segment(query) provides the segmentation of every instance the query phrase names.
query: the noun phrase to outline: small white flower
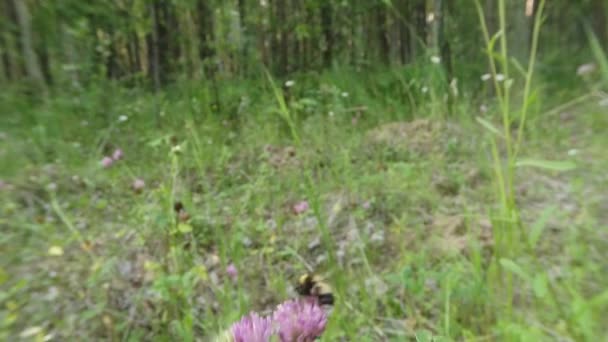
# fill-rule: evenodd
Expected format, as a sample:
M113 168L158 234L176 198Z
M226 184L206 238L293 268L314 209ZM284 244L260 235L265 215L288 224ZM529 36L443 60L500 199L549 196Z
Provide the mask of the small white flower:
M568 150L567 154L569 155L567 156L575 156L580 152L576 149L572 149Z
M441 58L438 56L432 56L430 59L433 64L439 64L441 62Z
M334 115L334 113L335 112L331 111L327 114L331 117L335 116Z
M486 81L490 80L492 77L492 75L488 73L485 74L484 73L481 77L481 80L485 82Z
M423 86L421 89L422 93L426 93L428 92L428 88L427 86Z
M82 120L81 122L81 126L88 126L89 124L90 123L86 120Z
M343 92L342 91L341 96L345 98L349 97L349 94L347 92Z
M481 113L485 113L489 110L488 109L487 105L483 104L481 105L480 106L480 111Z
M119 116L118 121L120 122L124 122L128 120L128 116L124 115L120 115L122 116Z
M295 81L291 80L289 80L285 82L285 87L289 87L288 88L293 86L295 85Z
M47 185L47 189L50 191L56 191L57 189L57 184L53 182L52 182Z
M496 74L496 77L495 78L497 82L501 82L505 80L505 76L502 74Z
M426 18L426 22L428 23L432 23L435 19L435 16L434 12L430 12L427 16Z
M593 63L587 63L581 65L577 68L577 72L576 72L578 76L582 76L587 75L593 73L596 69L596 65Z

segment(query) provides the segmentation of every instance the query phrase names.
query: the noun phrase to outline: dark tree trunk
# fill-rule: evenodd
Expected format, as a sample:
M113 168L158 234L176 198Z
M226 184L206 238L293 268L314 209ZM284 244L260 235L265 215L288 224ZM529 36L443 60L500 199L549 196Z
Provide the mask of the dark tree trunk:
M407 0L400 0L398 9L400 14L398 27L399 27L400 51L399 50L400 61L402 64L406 64L410 61L411 47L411 35L407 20L409 13L409 8Z
M289 54L288 43L288 29L287 25L288 19L286 14L287 0L275 0L277 5L277 14L280 19L279 38L279 70L281 75L286 75L289 71L288 58Z
M279 67L279 63L277 61L279 54L279 24L277 14L277 4L280 0L268 0L268 7L270 23L270 52L269 57L271 69L276 73L280 73Z
M303 57L301 65L302 68L307 69L311 67L313 58L312 57L312 38L309 33L309 35L303 39L302 45ZM308 5L304 2L304 19L307 24L312 26L314 23L314 17L315 15L313 9Z
M413 9L414 21L413 21L416 28L416 45L421 44L424 50L427 36L426 9L425 0L416 0L416 2Z
M52 85L53 83L53 78L51 70L49 50L47 44L43 42L39 52L42 71L45 80L47 84Z
M208 2L210 0L198 0L196 4L197 4L198 31L199 41L199 54L202 61L206 60L214 55L214 50L212 45L213 41L214 32L213 21L213 12Z
M387 29L387 13L385 9L385 5L383 3L379 3L375 9L376 19L376 23L378 46L378 56L380 57L380 61L386 65L390 64L390 46L388 34Z
M321 9L321 27L323 35L325 42L325 46L323 52L323 63L325 67L330 67L333 61L334 40L333 31L333 8L332 4L330 0L322 1Z
M152 78L155 90L159 90L161 86L160 73L159 58L158 35L158 27L157 22L158 18L155 3L154 3L149 6L150 15L152 19L152 28L151 32L146 37L146 41L148 57L148 73Z
M154 9L155 18L154 22L156 27L157 38L156 42L157 48L158 68L160 85L165 85L169 79L171 61L170 58L173 51L170 40L169 21L169 5L167 0L156 0L154 3L155 11Z
M119 63L118 62L118 58L115 39L113 31L109 31L110 41L109 52L110 52L107 58L106 63L106 67L107 77L111 79L116 79L121 76Z

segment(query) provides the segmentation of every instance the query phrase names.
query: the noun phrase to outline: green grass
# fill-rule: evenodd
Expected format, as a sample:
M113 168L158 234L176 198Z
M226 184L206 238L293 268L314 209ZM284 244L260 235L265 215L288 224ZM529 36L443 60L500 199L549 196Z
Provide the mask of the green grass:
M473 97L463 88L454 105L454 115L447 118L440 88L426 77L440 67L430 63L410 68L386 70L362 75L346 70L297 76L287 95L280 88L280 80L266 78L223 84L221 111L217 113L205 85L182 85L158 95L121 89L110 84L80 92L58 91L55 97L36 103L14 92L2 94L3 129L1 175L10 188L1 191L0 338L14 341L20 334L34 340L205 340L253 309L262 312L293 296L293 283L309 267L327 277L336 290L337 302L322 340L374 341L435 340L605 340L602 322L608 311L606 262L602 252L608 248L605 168L608 119L592 99L568 108L570 120L550 111L568 100L539 92L520 134L500 125L506 104L492 105L491 99ZM487 129L516 135L516 155L534 159L542 167L515 166L518 159L508 159L508 148ZM101 158L122 147L125 157L106 170L99 165ZM191 220L178 224L172 204L182 200ZM292 205L306 199L311 209L301 215L293 214ZM482 126L475 118L479 114L477 100L490 105ZM145 180L146 188L138 195L130 187L135 177ZM230 279L224 269L232 262L239 270L238 281ZM383 124L397 121L398 134ZM427 83L433 89L426 94L419 89Z

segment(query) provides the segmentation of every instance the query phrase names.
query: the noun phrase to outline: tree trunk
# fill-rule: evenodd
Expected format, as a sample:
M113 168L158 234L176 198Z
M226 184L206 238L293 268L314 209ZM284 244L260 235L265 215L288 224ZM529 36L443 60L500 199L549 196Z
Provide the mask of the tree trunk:
M380 57L380 61L386 65L390 64L390 44L387 29L387 14L385 8L387 6L380 2L375 8L376 16L376 25L378 44L378 56Z
M398 8L399 14L398 19L399 41L400 41L399 48L399 52L400 60L401 64L406 64L410 61L411 47L411 35L407 20L409 12L408 0L400 0L398 3Z
M238 6L239 21L239 25L241 32L242 42L240 62L241 76L244 76L248 74L249 56L249 33L247 21L247 8L244 0L238 0L237 6Z
M276 14L279 19L278 30L279 37L278 40L278 44L279 66L278 68L280 75L285 75L289 72L288 57L288 29L287 25L288 19L286 14L287 0L275 0L276 6Z
M23 55L25 62L26 71L29 78L36 84L45 90L46 87L39 59L34 49L30 14L25 1L21 0L13 0L14 5L20 30L21 46Z
M211 8L208 3L208 0L198 0L197 3L198 20L199 26L198 24L199 48L199 54L202 61L206 60L214 55L214 51L212 45L214 35L213 18L213 12Z
M157 22L158 18L155 3L154 3L149 6L150 15L152 19L152 28L151 33L147 35L146 39L148 55L148 73L152 78L155 90L158 91L161 86L160 74L159 57L158 34L158 26Z
M325 41L325 45L323 51L323 63L325 67L330 67L333 61L334 38L333 35L333 9L332 4L330 0L323 0L321 7L321 26L323 34Z

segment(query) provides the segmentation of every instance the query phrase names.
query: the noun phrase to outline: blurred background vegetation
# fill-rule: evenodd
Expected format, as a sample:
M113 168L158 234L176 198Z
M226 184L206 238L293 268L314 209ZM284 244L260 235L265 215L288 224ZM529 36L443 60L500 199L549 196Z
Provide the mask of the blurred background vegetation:
M250 310L264 313L293 294L293 285L301 272L320 272L335 289L336 305L322 339L326 341L604 341L608 311L608 197L607 157L608 135L608 2L602 0L105 0L0 0L0 340L67 341L206 341Z
M148 1L138 0L84 2L72 0L28 1L6 0L1 2L0 83L11 84L22 82L26 79L40 87L59 89L86 87L102 80L114 80L126 87L145 87L158 90L168 85L194 80L208 82L213 96L219 96L219 82L259 75L261 66L268 68L275 76L284 78L295 73L312 73L336 67L348 67L361 71L414 64L421 56L440 55L448 82L455 78L462 82L476 81L488 70L482 52L483 41L476 9L471 0L332 1L313 1L263 0L259 1L167 0ZM606 3L600 0L552 1L547 3L539 49L541 56L540 70L548 77L572 75L572 70L585 59L588 43L585 27L591 28L603 45L607 39ZM506 18L511 56L523 63L527 61L535 11L540 1L507 1ZM487 0L484 5L489 32L496 32L499 25L497 1Z

